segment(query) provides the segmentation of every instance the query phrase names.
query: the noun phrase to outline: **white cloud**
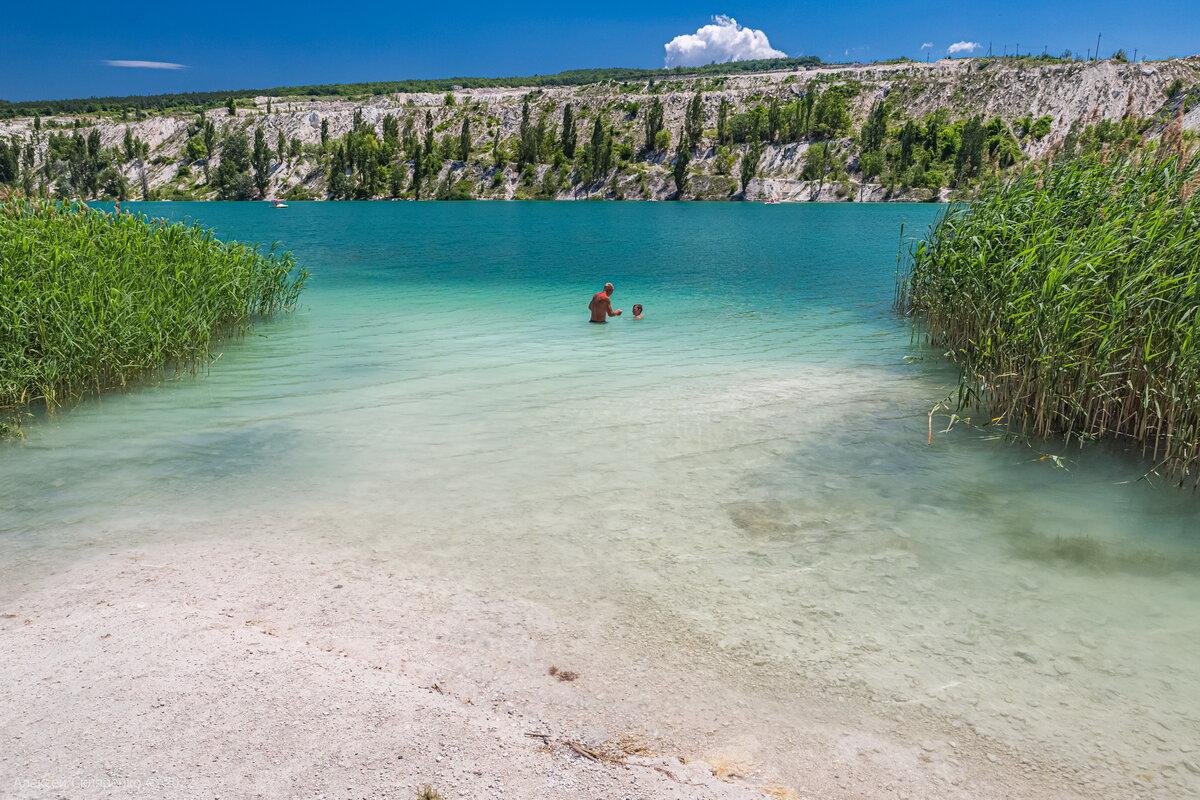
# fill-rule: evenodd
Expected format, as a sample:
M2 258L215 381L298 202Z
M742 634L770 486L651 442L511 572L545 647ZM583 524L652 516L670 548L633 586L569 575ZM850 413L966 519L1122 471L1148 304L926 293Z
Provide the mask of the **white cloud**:
M163 70L177 70L187 68L182 64L167 62L136 60L106 60L102 63L112 67Z
M971 53L980 48L981 46L979 43L970 41L961 41L951 44L947 49L947 54L952 55L963 53Z
M934 46L932 42L923 42L920 48L922 50L930 49Z
M758 59L785 57L786 53L771 47L767 36L763 31L741 26L732 18L722 15L715 15L710 24L700 27L695 33L677 36L664 45L666 66L697 66L706 64Z

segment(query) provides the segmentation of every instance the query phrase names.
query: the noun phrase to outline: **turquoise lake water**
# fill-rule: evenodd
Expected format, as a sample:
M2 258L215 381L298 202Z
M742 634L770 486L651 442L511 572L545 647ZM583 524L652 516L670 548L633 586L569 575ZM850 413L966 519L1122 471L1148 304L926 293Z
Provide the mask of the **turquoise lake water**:
M963 425L927 444L928 409L954 388L954 373L890 311L901 225L921 234L942 210L936 206L562 203L296 203L284 212L261 204L130 204L135 211L212 226L221 237L282 244L313 272L300 310L229 344L202 374L92 400L30 427L26 441L0 447L0 576L22 574L118 545L265 527L316 531L428 563L428 569L570 609L583 605L614 625L633 613L748 661L774 658L805 681L850 686L880 706L918 706L1020 750L1116 776L1147 773L1179 793L1200 791L1200 776L1180 766L1200 739L1200 499L1138 480L1139 462L1110 452L1066 450L1067 470L1039 458L1052 444L1008 444ZM587 302L606 280L616 283L615 306L646 305L646 319L587 325Z

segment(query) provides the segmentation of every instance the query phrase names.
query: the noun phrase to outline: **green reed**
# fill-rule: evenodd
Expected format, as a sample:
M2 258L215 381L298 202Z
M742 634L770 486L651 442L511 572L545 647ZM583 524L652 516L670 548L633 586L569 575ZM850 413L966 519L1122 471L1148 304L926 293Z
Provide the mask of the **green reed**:
M1200 192L1200 158L1186 158L1174 147L1166 157L1149 152L1125 156L1094 153L1031 169L988 188L969 206L950 208L928 238L913 247L911 273L898 285L897 308L918 318L931 344L945 348L962 369L959 405L979 404L1026 433L1080 440L1112 436L1135 442L1156 468L1183 483L1200 473Z
M204 229L127 214L113 215L70 204L12 199L0 203L0 410L12 411L37 402L50 409L84 393L120 387L162 368L194 367L207 356L215 338L241 333L255 319L292 309L308 275L297 267L289 253L260 252L250 245L221 242Z

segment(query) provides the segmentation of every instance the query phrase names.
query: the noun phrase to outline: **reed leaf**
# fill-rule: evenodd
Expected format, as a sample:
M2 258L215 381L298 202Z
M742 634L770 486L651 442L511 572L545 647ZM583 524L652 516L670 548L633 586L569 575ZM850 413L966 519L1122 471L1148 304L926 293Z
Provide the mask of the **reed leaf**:
M293 309L307 277L288 253L262 252L247 244L220 242L211 232L192 226L100 212L81 205L11 198L0 203L0 412L42 402L49 409L85 393L125 386L163 368L189 368L206 359L216 339L242 333L253 320Z
M950 207L926 239L911 247L911 271L897 284L897 309L918 319L930 344L946 350L962 369L963 393L1023 430L1045 437L1116 437L1132 441L1157 468L1180 481L1200 481L1200 354L1195 345L1200 328L1200 193L1186 191L1200 175L1200 159L1167 147L1122 155L1098 152L1029 169L985 189L971 205Z

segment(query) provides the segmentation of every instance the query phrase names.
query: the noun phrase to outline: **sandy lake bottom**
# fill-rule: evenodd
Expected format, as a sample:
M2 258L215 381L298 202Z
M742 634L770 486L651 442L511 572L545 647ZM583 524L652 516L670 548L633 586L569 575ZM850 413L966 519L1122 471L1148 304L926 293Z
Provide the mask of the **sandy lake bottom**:
M1007 442L964 424L926 444L928 409L954 388L954 374L889 312L899 235L923 232L941 209L906 205L745 206L736 204L295 204L284 212L253 204L152 204L141 211L212 225L222 237L283 244L314 274L301 310L228 345L204 373L90 401L31 426L24 442L0 447L0 605L14 637L25 605L62 610L113 583L153 605L139 574L125 572L129 552L169 566L173 547L198 565L169 580L178 599L222 591L275 598L274 627L336 638L353 623L306 611L305 587L358 569L355 620L374 620L387 599L404 602L386 575L424 586L427 619L454 606L456 592L482 599L455 619L493 620L498 642L524 630L547 659L564 652L611 677L577 702L543 700L542 711L639 707L652 731L697 751L705 731L733 725L722 746L753 765L754 775L807 793L806 766L785 760L791 744L811 755L845 703L848 736L877 736L914 760L875 765L913 779L914 796L988 796L961 765L978 763L982 781L1037 774L1051 797L1200 797L1200 498L1139 479L1139 463L1116 453ZM616 306L646 305L647 319L588 326L585 304L606 279L617 283ZM464 621L446 634L459 637L474 674L487 670L485 636ZM71 640L62 627L42 644L69 661ZM252 551L284 564L257 581ZM345 634L365 654L382 640ZM622 700L617 675L642 687ZM1040 455L1065 454L1066 470Z

